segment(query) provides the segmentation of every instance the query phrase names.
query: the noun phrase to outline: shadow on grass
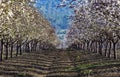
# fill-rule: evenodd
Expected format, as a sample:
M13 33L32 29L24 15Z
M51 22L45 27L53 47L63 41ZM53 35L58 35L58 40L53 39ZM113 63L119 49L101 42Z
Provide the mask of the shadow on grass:
M34 77L32 75L25 73L21 73L9 72L0 72L0 75L3 77Z

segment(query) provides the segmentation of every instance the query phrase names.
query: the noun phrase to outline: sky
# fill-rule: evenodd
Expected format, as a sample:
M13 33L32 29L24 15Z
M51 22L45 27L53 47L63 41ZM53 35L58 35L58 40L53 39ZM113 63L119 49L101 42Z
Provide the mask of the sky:
M51 24L53 28L54 26L57 35L59 38L60 39L63 41L64 41L66 40L65 35L66 37L66 32L69 28L71 21L68 17L72 15L73 15L73 10L67 7L60 7L58 8L57 6L62 3L60 1L62 0L37 0L35 4L35 6L46 19L48 19L48 20Z

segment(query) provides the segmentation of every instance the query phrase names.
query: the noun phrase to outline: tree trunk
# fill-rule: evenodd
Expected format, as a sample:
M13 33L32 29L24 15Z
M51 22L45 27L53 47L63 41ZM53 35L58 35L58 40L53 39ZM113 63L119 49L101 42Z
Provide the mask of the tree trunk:
M109 47L108 58L112 57L111 56L111 41L109 44Z
M34 45L34 53L36 50L36 42Z
M8 41L7 39L5 47L6 51L6 58L5 58L7 61L8 57Z
M22 55L22 51L21 44L19 46L20 55Z
M83 50L85 50L85 43L83 43Z
M97 53L96 52L96 50L95 46L96 48L95 42L93 42L93 46L92 49L93 47L93 52Z
M117 59L116 48L116 43L113 43L113 49L114 55L114 59Z
M19 48L18 42L17 40L16 52L16 56L18 56Z
M30 45L30 52L34 51L33 50L33 42L31 40Z
M30 52L30 47L28 42L26 45L26 49L25 47L26 51L26 52Z
M3 57L3 39L1 39L1 44L0 55L0 61L2 61Z
M108 42L106 42L105 47L105 56L107 56L107 54Z
M99 54L102 55L102 44L103 43L99 42Z
M33 39L30 43L31 47L30 45L31 49L30 47L31 51L30 49L31 52L34 51L33 43Z
M87 43L87 51L89 51L89 41L87 41L86 45Z
M98 52L97 47L98 47L98 43L96 41L95 43L95 52L97 53Z
M91 41L89 49L91 53L92 51L93 53L93 47L94 49L93 44L93 42Z
M11 44L10 56L12 59L13 55L12 57L13 51L13 44Z

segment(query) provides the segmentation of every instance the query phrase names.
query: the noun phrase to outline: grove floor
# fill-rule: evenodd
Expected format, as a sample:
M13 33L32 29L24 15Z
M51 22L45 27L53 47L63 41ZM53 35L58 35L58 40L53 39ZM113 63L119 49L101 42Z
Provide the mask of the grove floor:
M120 77L120 60L109 59L101 56L95 53L92 53L80 51L72 51L56 50L54 51L43 51L37 52L25 53L21 56L15 57L11 59L0 62L0 77Z

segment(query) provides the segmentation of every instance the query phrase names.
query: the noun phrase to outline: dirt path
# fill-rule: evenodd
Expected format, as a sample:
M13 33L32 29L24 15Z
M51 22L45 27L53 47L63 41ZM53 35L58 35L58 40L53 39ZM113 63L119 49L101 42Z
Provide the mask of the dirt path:
M62 51L63 52L55 51L57 52L53 51L49 52L45 51L47 52L41 52L27 53L23 54L23 55L16 58L14 58L4 61L0 63L0 77L55 77L62 76L60 77L66 76L71 77L69 76L74 77L72 76L77 74L76 73L72 71L68 71L65 69L72 67L72 63L69 58L66 52Z
M66 70L69 68L75 67L73 65L73 63L70 59L66 51L59 51L61 52L59 52L54 53L53 51L54 59L52 65L51 63L50 71L47 75L46 77L77 77L78 74L74 71Z

